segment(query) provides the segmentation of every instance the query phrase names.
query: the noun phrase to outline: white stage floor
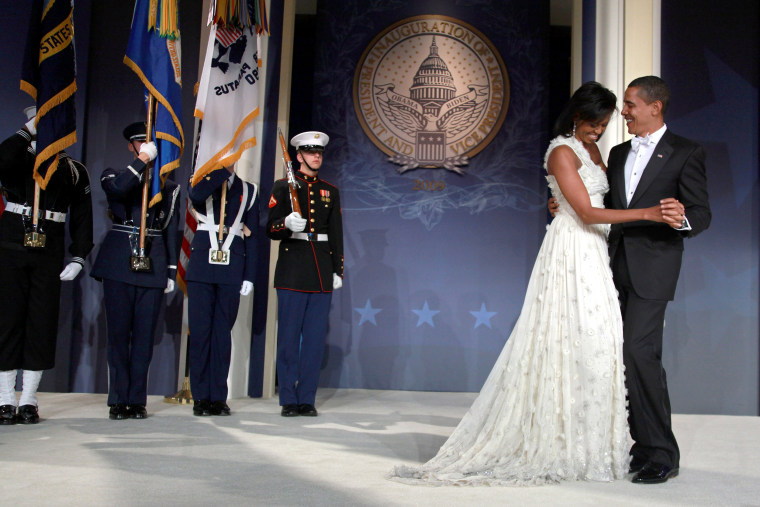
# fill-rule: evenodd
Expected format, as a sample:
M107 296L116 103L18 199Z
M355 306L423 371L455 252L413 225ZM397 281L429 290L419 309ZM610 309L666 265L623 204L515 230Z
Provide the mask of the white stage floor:
M190 405L169 405L158 397L149 397L147 420L109 421L105 395L40 393L41 424L0 426L0 505L320 505L760 505L760 417L674 415L674 429L682 451L681 475L665 484L643 486L621 480L610 483L571 482L531 488L409 486L384 479L394 464L420 463L432 457L475 398L475 394L321 389L317 401L320 417L282 418L276 399L231 399L232 417L193 417Z

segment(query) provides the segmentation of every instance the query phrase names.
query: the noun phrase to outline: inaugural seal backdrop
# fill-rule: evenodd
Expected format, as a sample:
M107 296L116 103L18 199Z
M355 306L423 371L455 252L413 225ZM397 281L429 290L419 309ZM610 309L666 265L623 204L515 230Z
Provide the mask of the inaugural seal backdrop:
M541 162L548 137L545 43L549 20L548 3L529 0L416 2L410 1L320 0L318 9L311 127L331 135L320 176L341 188L345 241L346 285L334 295L322 385L339 387L436 390L479 390L519 313L528 277L546 225L546 185Z

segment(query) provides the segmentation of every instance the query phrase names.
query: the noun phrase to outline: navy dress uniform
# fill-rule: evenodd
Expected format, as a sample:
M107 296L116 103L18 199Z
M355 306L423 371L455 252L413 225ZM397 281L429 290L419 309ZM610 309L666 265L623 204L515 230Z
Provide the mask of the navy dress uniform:
M148 372L153 353L154 337L166 288L173 289L178 253L179 186L170 180L166 180L159 202L146 211L145 256L150 258L151 271L133 271L130 264L130 256L137 254L142 208L142 190L147 163L137 157L130 165L122 169L105 169L100 180L108 202L109 215L113 222L101 245L91 273L92 278L102 281L107 322L107 357L109 368L109 415L111 419L146 418L147 384ZM143 145L143 153L156 149L153 143L144 144L146 128L144 123L130 124L123 132L136 156ZM146 157L149 161L155 158L155 153Z
M258 226L259 210L256 200L257 188L226 170L215 170L188 190L198 226L191 244L191 253L186 275L188 298L190 383L194 400L193 414L201 416L216 415L230 415L230 410L226 402L228 392L227 379L231 357L231 331L236 319L241 295L248 295L252 289L257 260L255 232ZM218 237L223 185L227 185L222 238Z
M314 404L325 345L332 291L342 285L343 267L343 233L339 191L336 187L318 177L323 151L330 138L324 133L311 131L294 136L290 143L297 148L300 170L293 175L298 183L297 195L303 217L292 211L287 178L274 183L269 205L267 233L271 239L280 240L279 253L274 280L278 296L278 324L277 369L280 402L282 416L317 415Z
M83 165L61 151L57 169L40 195L39 203L40 217L39 222L47 238L44 247L24 247L24 237L31 222L34 188L33 171L35 152L33 118L25 129L20 130L0 144L0 177L7 200L6 208L0 219L0 279L3 285L0 299L0 424L38 423L36 392L43 370L54 368L61 281L73 279L80 271L93 245L92 210L89 175ZM15 385L18 368L23 370L23 390L16 415ZM68 249L72 260L62 272L65 253L65 227L67 221L71 241Z

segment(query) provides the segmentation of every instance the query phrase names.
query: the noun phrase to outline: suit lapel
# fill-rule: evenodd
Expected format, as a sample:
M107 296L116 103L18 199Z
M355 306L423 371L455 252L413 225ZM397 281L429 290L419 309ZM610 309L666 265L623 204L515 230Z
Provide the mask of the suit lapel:
M643 173L629 206L633 207L638 199L643 195L662 170L673 151L672 145L668 142L669 138L669 131L667 130L656 146L654 151Z
M618 195L616 199L620 204L621 209L626 207L627 200L626 197L625 172L625 162L631 147L630 141L621 144L621 149L614 151L615 158L610 160L608 170L609 174L608 177L611 189Z

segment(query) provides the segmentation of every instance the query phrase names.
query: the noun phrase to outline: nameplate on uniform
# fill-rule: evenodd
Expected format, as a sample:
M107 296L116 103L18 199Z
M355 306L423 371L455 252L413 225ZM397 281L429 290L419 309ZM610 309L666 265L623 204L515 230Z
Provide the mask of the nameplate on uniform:
M229 265L229 251L223 250L209 249L209 263L219 265Z

